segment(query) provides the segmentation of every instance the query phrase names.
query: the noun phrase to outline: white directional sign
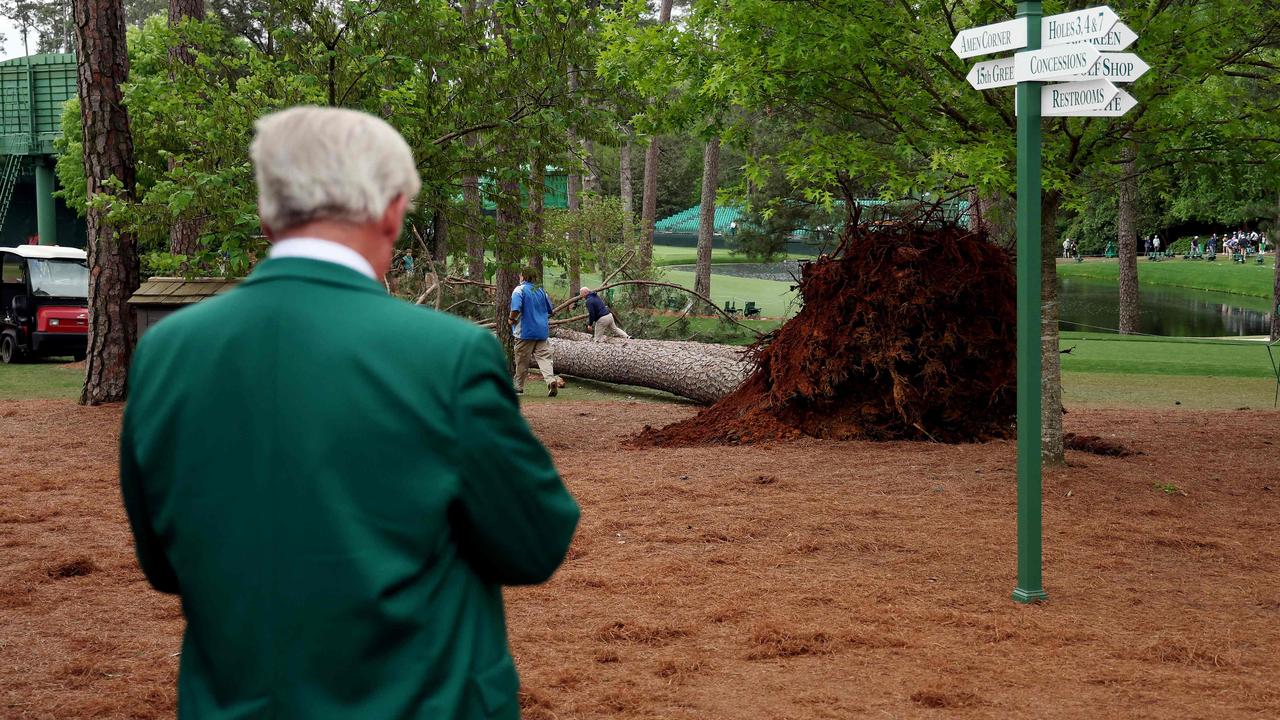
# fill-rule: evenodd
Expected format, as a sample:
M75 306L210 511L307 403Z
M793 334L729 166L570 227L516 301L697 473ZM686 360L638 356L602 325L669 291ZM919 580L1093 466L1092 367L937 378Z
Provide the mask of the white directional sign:
M1020 49L1026 46L1028 42L1027 24L1025 18L1012 20L962 31L956 36L950 48L960 57L965 58Z
M1102 55L1097 49L1085 44L1056 46L1040 50L1017 53L1015 57L1015 77L1018 82L1031 81L1049 81L1070 79L1091 73Z
M1092 70L1071 79L1089 79L1102 78L1117 82L1131 83L1135 81L1147 72L1151 67L1134 53L1102 53L1101 59L1094 66Z
M1045 115L1062 116L1113 117L1121 117L1138 105L1137 100L1121 88L1113 100L1102 108L1097 110L1086 110L1056 111L1052 113L1044 113Z
M1116 52L1125 50L1138 40L1138 35L1123 22L1119 20L1106 35L1086 41L1101 51Z
M1014 58L1004 58L995 60L976 63L966 78L975 89L983 90L1011 86L1017 83Z
M1043 17L1042 22L1041 42L1044 47L1092 40L1106 37L1119 20L1115 12L1107 6L1093 8Z
M1044 117L1070 115L1079 115L1101 111L1108 107L1121 91L1110 80L1101 79L1079 82L1072 82L1046 85L1042 87L1041 113Z

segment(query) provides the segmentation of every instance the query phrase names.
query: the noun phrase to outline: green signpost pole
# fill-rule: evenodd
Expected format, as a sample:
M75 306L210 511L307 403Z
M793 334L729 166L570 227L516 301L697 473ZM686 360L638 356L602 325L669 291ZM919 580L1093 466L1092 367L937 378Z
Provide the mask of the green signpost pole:
M1041 378L1041 191L1041 82L1028 81L1017 83L1017 482L1017 535L1018 539L1017 586L1013 592L1013 599L1024 604L1048 599L1042 583ZM1041 48L1042 2L1025 0L1018 3L1017 17L1027 19L1027 51Z

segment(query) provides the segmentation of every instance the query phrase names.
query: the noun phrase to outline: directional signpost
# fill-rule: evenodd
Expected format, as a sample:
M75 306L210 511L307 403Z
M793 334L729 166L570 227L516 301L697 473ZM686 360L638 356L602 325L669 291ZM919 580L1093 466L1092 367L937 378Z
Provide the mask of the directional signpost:
M1114 84L1134 82L1151 68L1134 54L1121 52L1137 41L1137 35L1121 21L1112 9L1104 6L1043 17L1041 0L1018 0L1016 19L960 32L950 47L962 58L1022 50L1012 57L977 62L966 78L975 89L984 90L1016 85L1015 106L1017 117L1017 349L1018 542L1017 583L1012 599L1024 603L1047 600L1042 578L1041 352L1040 346L1042 142L1041 117L1121 117L1138 104L1134 98Z

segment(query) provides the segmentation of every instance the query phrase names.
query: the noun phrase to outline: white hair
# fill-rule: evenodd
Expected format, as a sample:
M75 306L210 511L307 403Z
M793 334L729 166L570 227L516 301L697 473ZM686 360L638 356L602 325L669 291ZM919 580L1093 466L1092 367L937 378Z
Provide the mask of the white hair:
M580 287L580 294L583 295L590 294L588 293L592 292L590 288L586 287L582 287L581 289Z
M380 218L397 195L412 201L422 185L410 148L398 132L382 119L350 109L299 106L266 115L255 122L256 134L249 151L255 167L261 221L268 228L277 233L319 219L368 223Z

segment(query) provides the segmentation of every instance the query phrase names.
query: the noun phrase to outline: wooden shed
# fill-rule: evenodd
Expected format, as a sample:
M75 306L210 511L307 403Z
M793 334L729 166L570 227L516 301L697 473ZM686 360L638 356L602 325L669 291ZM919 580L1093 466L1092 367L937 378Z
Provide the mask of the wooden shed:
M139 338L148 329L166 316L182 308L196 303L227 291L236 286L240 279L214 278L190 278L154 277L143 282L139 288L130 298L128 302L134 307L137 317Z

